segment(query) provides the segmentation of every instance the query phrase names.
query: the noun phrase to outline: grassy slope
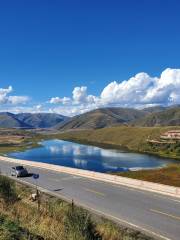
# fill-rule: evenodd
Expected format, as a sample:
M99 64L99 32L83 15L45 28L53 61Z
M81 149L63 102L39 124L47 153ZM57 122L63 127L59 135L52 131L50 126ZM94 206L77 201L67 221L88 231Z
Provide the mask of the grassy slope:
M31 234L28 230L21 227L18 221L9 219L9 218L4 215L3 216L0 212L0 240L28 240L26 239L33 240L42 240L42 238L41 237L36 235L37 234Z
M141 119L137 120L135 123L136 125L141 126L150 126L148 127L155 126L179 126L180 124L180 107L175 107L171 108L165 109L163 111L157 112L153 112L153 113L146 116Z
M39 146L38 142L45 137L39 134L33 133L29 131L22 130L8 129L0 129L0 155L3 154L10 152L17 151L22 151L28 149L26 148L31 148Z
M118 148L124 147L130 150L134 151L151 153L167 157L171 157L175 158L180 159L180 154L177 150L178 146L167 146L161 147L157 146L153 146L146 142L147 138L152 139L159 139L159 137L162 133L171 129L180 129L180 127L129 127L122 126L118 127L106 128L95 130L91 130L77 131L61 133L56 136L62 139L71 140L84 143L88 143L96 145Z
M96 216L95 218L88 212L76 206L73 207L68 203L41 193L41 197L40 212L37 211L37 202L33 202L29 200L30 193L34 192L35 190L21 184L16 184L15 187L16 194L18 195L18 200L8 205L0 193L0 216L3 216L2 226L0 226L0 239L3 240L17 239L22 240L28 239L35 240L107 240L152 240L152 238L146 236L138 231L133 230L120 226L118 226L114 223ZM32 238L22 238L22 229L24 229L30 233ZM0 185L3 183L0 175ZM13 183L11 180L11 183L14 189ZM11 236L16 236L16 238L12 238ZM10 235L10 239L6 237Z
M117 175L132 178L137 179L154 182L173 186L180 187L180 165L178 164L179 165L173 164L175 165L170 165L166 167L161 169L149 170L143 170L134 172L118 173L114 173Z
M112 126L114 126L118 124L125 124L131 121L133 121L140 118L144 116L146 114L142 111L136 110L135 109L121 108L101 108L103 109L98 109L76 116L72 118L68 121L59 125L57 125L57 129L65 130L76 129L76 130L81 129L95 129L107 127Z

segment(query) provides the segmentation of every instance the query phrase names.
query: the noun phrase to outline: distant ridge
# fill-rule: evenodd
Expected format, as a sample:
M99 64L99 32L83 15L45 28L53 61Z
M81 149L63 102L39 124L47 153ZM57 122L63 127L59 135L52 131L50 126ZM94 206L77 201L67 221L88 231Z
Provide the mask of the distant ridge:
M180 126L180 106L176 105L178 106L164 107L159 106L147 108L140 110L135 109L131 108L124 108L112 107L96 109L86 113L72 117L67 117L59 114L51 113L25 113L15 114L7 112L0 112L0 128L54 128L61 131L77 130L82 129L95 129L104 128L121 125L138 126L146 127L161 126Z
M27 124L18 119L15 114L14 114L7 112L1 112L0 115L0 127L3 128L28 128L31 127Z
M16 115L17 118L24 123L35 128L49 128L53 127L59 123L64 121L68 119L70 119L69 118L62 115L57 114L53 113L21 113Z
M163 111L167 109L168 109L168 107L160 106L156 106L152 107L144 108L143 111L149 113L153 113Z
M7 112L1 112L0 115L0 127L3 128L49 128L53 127L59 123L68 119L69 118L58 114L52 113L25 113L15 114Z
M140 119L135 122L135 125L140 126L152 127L155 126L180 126L180 108L178 105L177 107L173 107L165 108L165 109L158 112L153 112Z
M67 121L61 123L56 126L57 129L62 131L66 130L77 129L95 129L113 126L122 124L126 124L142 117L146 115L147 114L143 111L127 108L101 108L73 117Z

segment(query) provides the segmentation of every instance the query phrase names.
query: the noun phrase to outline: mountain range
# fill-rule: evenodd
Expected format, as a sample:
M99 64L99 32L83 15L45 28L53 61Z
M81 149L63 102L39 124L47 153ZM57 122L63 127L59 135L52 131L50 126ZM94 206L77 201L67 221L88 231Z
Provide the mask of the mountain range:
M66 122L62 122L55 127L60 130L79 129L94 129L107 127L114 126L122 124L127 124L143 117L146 115L146 112L134 109L124 108L101 108L73 117Z
M0 127L3 128L49 128L53 127L63 121L64 121L68 119L69 118L58 114L52 113L25 113L15 114L7 112L1 112L0 115Z
M157 112L156 111L151 113L152 114L147 114L144 118L138 119L134 124L138 126L152 127L155 126L180 126L180 107L173 107L169 108L166 108L161 110Z
M126 125L147 127L160 126L176 126L180 125L180 106L164 107L152 107L139 110L131 108L104 108L96 109L86 113L72 117L67 117L59 114L51 113L23 113L15 114L7 112L0 112L0 127L3 128L54 128L61 131L84 129L95 129L115 126L120 125Z
M141 110L126 108L106 108L98 109L76 116L71 118L64 122L62 122L56 126L57 129L62 131L80 129L95 129L115 126L120 125L140 126L144 127L163 126L176 126L180 125L180 106L176 106L166 107L157 106L155 107L146 108Z

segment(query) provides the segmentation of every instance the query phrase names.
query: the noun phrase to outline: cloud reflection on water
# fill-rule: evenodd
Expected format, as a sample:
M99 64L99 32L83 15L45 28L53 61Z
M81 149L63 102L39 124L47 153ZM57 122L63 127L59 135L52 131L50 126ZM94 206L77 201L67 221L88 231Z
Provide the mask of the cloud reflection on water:
M49 140L41 142L42 147L30 149L22 152L10 153L9 156L16 157L22 159L45 162L64 166L80 168L89 170L102 172L113 171L120 171L124 169L131 168L151 168L163 166L168 163L172 163L174 161L169 159L167 160L153 156L148 155L129 152L125 152L120 150L116 150L104 149L98 147L86 145L79 144L71 142L59 140Z

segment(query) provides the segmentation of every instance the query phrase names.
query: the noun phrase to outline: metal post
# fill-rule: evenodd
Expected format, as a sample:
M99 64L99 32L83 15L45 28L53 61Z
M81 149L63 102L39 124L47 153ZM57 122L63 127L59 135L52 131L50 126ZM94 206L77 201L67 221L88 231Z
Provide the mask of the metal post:
M37 202L38 207L37 205L38 211L39 213L40 211L40 194L38 188L38 182L39 174L33 174L33 178L35 179L36 190Z
M74 210L74 200L72 198L71 208L72 206L72 213Z

